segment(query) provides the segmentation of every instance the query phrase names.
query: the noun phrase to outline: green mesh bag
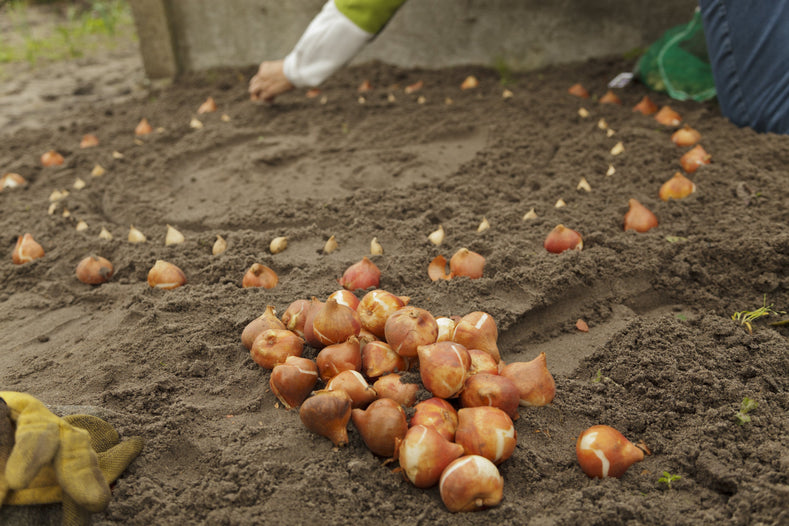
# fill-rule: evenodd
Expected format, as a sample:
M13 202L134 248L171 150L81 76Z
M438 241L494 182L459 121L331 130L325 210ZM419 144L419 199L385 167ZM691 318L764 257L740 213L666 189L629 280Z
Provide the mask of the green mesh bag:
M666 93L674 99L704 101L713 98L716 94L713 76L709 60L700 12L697 8L693 17L689 23L674 27L666 31L659 40L652 44L636 64L635 73L638 79L653 90Z

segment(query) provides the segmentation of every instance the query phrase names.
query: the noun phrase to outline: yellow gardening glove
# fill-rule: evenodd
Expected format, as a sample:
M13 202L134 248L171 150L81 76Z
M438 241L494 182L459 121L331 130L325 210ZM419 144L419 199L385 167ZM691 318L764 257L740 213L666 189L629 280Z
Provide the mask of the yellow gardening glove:
M99 418L87 415L74 415L60 418L52 413L38 400L27 394L12 392L0 392L0 396L7 402L12 422L16 424L15 443L5 466L5 477L9 492L3 503L11 505L27 505L63 502L63 524L85 524L90 514L105 509L111 497L109 484L115 481L142 449L142 440L136 436L121 443L118 434L112 426ZM0 495L2 495L3 478L0 472Z

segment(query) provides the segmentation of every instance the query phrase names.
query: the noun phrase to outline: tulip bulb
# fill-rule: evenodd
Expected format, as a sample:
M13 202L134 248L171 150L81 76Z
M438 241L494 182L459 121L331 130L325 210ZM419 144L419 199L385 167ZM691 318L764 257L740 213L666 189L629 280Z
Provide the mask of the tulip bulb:
M327 383L326 390L343 390L348 394L352 401L352 408L365 408L377 398L377 394L373 387L368 384L362 374L355 370L344 370L331 378Z
M451 341L453 336L456 325L456 320L449 317L439 317L435 318L438 330L437 342L442 341Z
M61 154L54 150L50 150L41 155L41 163L44 167L61 166L64 162L64 158Z
M399 462L406 477L418 488L427 488L435 485L439 482L442 472L452 461L464 454L463 446L451 442L442 437L437 431L424 426L418 425L410 428L403 439L397 446Z
M147 239L145 235L139 230L132 225L131 224L127 238L130 243L138 243L145 242Z
M453 342L440 342L432 344L419 346L418 350L420 374L424 387L435 396L441 398L450 398L459 394L469 373L471 362L467 350L463 345Z
M288 242L287 237L280 236L273 239L270 243L269 249L272 254L276 254L281 252L285 250L288 246Z
M182 233L170 225L168 223L166 232L165 243L166 246L183 243L185 239Z
M267 289L273 289L278 283L278 276L274 270L266 266L259 263L254 263L246 272L242 279L242 288L261 287Z
M410 423L411 427L419 425L431 428L438 432L442 437L449 441L454 442L458 421L457 412L449 402L441 398L433 397L416 404Z
M497 363L500 359L500 354L497 344L497 337L498 335L496 323L492 316L484 312L477 311L468 314L464 316L456 323L452 338L453 341L462 345L467 349L477 349L485 351L493 357Z
M658 226L658 221L654 214L637 200L631 198L629 201L629 209L624 218L624 231L633 230L641 233L646 232L652 228Z
M574 230L565 227L560 223L549 233L544 242L544 248L552 253L560 253L569 250L582 250L583 246L583 240L581 234Z
M493 374L498 374L500 366L500 362L498 362L488 353L479 349L467 349L471 360L469 375L473 375L482 373Z
M695 184L680 172L676 172L672 178L671 178L662 185L659 191L659 196L661 200L666 201L670 199L682 199L695 192L696 188Z
M186 283L186 277L182 270L174 264L161 260L157 260L154 265L150 270L147 277L147 281L150 287L168 290L178 288Z
M288 410L298 406L309 396L316 384L318 379L317 365L311 359L291 355L286 358L284 363L278 364L273 368L269 382L271 390Z
M710 163L711 157L704 149L701 145L696 145L696 146L684 154L680 159L680 163L685 172L690 174L695 172L700 166Z
M307 315L310 309L310 301L305 299L299 299L291 303L283 314L281 320L287 329L292 331L304 339L304 328Z
M432 232L428 236L428 240L433 244L437 246L443 242L445 236L445 232L442 225L439 225L438 229Z
M525 220L529 220L537 218L538 216L536 212L534 207L532 207L529 211L525 213L522 219Z
M18 187L25 186L27 183L26 179L19 174L15 173L5 173L0 180L0 193L6 188L12 189Z
M497 465L505 461L513 454L517 441L517 434L511 418L502 410L496 407L488 406L481 406L477 407L464 407L458 411L458 425L455 436L455 442L463 446L466 455L481 455Z
M76 268L76 275L79 280L84 283L94 285L102 284L107 281L112 277L114 269L112 263L105 258L98 256L88 256L80 261Z
M397 373L391 373L381 377L373 383L373 387L378 394L379 398L390 398L396 401L404 407L412 407L416 402L416 397L420 387L418 384L410 383L403 383L401 380L401 375Z
M599 98L599 103L604 104L614 104L621 105L622 103L621 99L611 90L608 90L604 95Z
M651 101L648 96L644 96L638 104L633 107L633 111L642 113L644 115L650 115L654 114L658 111L658 107L655 103Z
M335 299L338 304L343 305L352 309L357 310L360 300L356 297L354 293L348 290L344 289L340 289L330 294L326 299Z
M307 429L315 433L330 439L335 446L341 447L348 444L347 425L351 417L352 403L350 398L343 390L333 391L321 390L305 400L301 405L299 413L301 419Z
M377 378L390 373L403 372L407 370L408 364L405 358L396 353L388 343L381 341L370 341L363 346L361 354L362 366L362 370L368 378Z
M481 254L471 251L466 248L460 248L450 259L449 265L450 267L450 273L452 277L463 276L473 279L477 279L482 277L485 263L485 259Z
M611 477L620 478L633 463L643 460L645 452L633 444L617 430L609 426L603 425L595 425L585 430L579 435L576 445L576 452L579 464L584 472L591 478L598 478Z
M371 240L370 247L370 254L373 255L382 255L383 253L383 247L378 241L377 237L375 237Z
M202 114L214 112L217 110L217 106L213 98L210 95L198 108L197 113Z
M304 339L312 348L320 349L324 347L324 345L315 333L313 322L318 312L323 308L324 304L313 296L309 303L309 307L306 313L305 320L303 326Z
M341 304L334 298L328 298L325 304L317 313L312 321L312 331L322 345L330 345L344 342L352 336L358 336L361 329L361 323L356 310Z
M277 318L274 307L269 305L265 309L264 313L247 324L243 330L241 336L242 343L247 349L251 349L252 345L259 334L269 329L278 329L282 330L286 329L284 323Z
M488 220L484 217L483 218L477 229L477 232L483 232L489 229L490 228L490 224Z
M31 262L36 259L43 257L45 254L44 250L40 244L36 242L30 233L27 233L22 236L19 236L17 240L16 245L12 253L12 262L18 265Z
M665 105L653 117L661 124L672 127L677 126L681 123L681 119L680 115L669 106Z
M99 177L103 176L106 172L106 170L99 164L95 164L92 170L91 171L91 176L95 177Z
M321 379L327 382L342 372L347 370L360 371L362 362L360 343L356 337L352 336L345 341L340 343L328 345L321 350L316 357L316 361Z
M349 290L364 289L371 287L378 287L380 280L381 273L379 268L370 260L364 256L363 259L347 268L342 277L338 281L342 287Z
M472 75L466 77L460 86L461 90L465 90L472 89L478 87L479 83L478 79Z
M112 234L104 227L103 226L98 236L100 238L98 239L107 240L112 240L113 238Z
M212 247L212 254L216 256L226 251L227 247L227 243L225 239L221 235L217 235L214 243Z
M88 148L98 146L99 142L98 137L94 134L85 134L82 138L80 144L80 148Z
M356 310L358 314L363 328L380 338L385 337L385 324L390 315L406 305L403 299L385 290L379 289L375 289L365 294L357 306Z
M450 512L470 512L477 511L498 505L503 497L503 478L500 474L497 467L490 460L478 455L466 455L451 462L442 473L439 482L440 495L444 504Z
M701 138L701 134L696 130L687 125L674 132L671 137L671 141L677 146L684 147L692 146L699 142Z
M409 359L417 356L417 350L419 346L431 344L436 341L438 334L438 328L435 320L431 313L424 309L411 306L405 306L390 315L385 324L384 331L386 340L398 354Z
M295 356L300 357L303 349L303 340L290 331L281 329L267 329L259 334L255 339L250 349L250 353L252 358L257 364L266 369L272 370L277 365L284 363L289 356Z
M568 93L575 96L586 99L589 98L589 92L579 83L577 83L568 88Z
M139 136L146 135L152 133L153 129L152 127L146 118L142 118L135 128L135 135Z
M511 379L497 374L479 373L469 376L466 380L460 396L461 405L465 408L472 407L489 406L498 408L505 412L513 421L519 418L518 410L520 397L519 390Z
M351 418L368 449L376 455L389 458L395 456L396 442L404 438L408 429L405 412L400 404L390 398L383 398L373 401L365 410L356 408L352 410Z
M334 235L332 235L326 242L323 247L323 251L325 254L329 254L333 252L338 248L338 244Z
M512 380L518 388L521 406L541 406L549 404L555 398L555 381L547 367L546 355L543 351L539 356L528 362L513 362L504 366L500 371L500 375Z

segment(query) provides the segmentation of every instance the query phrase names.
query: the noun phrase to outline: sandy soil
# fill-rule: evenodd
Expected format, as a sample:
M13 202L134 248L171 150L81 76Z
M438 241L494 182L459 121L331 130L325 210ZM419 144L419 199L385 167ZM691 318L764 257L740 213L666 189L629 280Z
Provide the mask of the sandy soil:
M65 81L93 87L7 112L0 142L0 172L18 172L30 181L25 188L0 192L0 224L5 255L0 261L0 386L31 393L62 413L75 411L66 405L91 406L127 436L144 436L146 448L115 486L113 502L94 524L616 524L789 524L788 388L789 352L781 314L755 321L752 334L730 315L766 304L789 311L789 233L787 229L789 137L759 134L730 125L713 104L680 103L649 92L658 104L670 103L700 134L713 162L691 176L698 190L684 200L664 202L657 197L661 184L679 170L680 149L669 141L671 130L630 109L648 90L637 84L620 91L623 106L604 106L566 94L568 86L579 81L598 97L609 79L633 64L606 59L516 75L505 98L496 72L487 69L403 70L376 64L349 69L325 84L321 100L296 90L271 105L251 105L244 88L251 71L222 71L186 78L166 90L141 89L139 63L128 53L115 90L108 90L101 74L86 82L82 63L58 66ZM243 327L271 304L281 314L293 300L333 293L345 268L367 255L374 236L385 250L371 259L382 269L381 286L440 316L483 310L496 318L503 360L526 361L544 351L558 386L551 406L519 409L517 450L500 468L505 481L503 503L479 514L449 514L435 489L419 490L368 450L351 424L349 446L340 448L303 427L296 412L282 409L269 388L270 373L254 363L239 339ZM594 424L611 424L634 442L644 441L653 452L619 479L591 480L578 467L574 448L579 432ZM488 258L483 278L430 282L426 265L437 254L448 256L465 246ZM101 286L85 286L74 277L77 261L94 252L114 262L115 277ZM189 283L173 291L151 290L145 279L157 258L182 267ZM543 250L544 237L560 222L583 233L585 249L556 255ZM656 214L661 224L646 234L622 231L629 198L636 198ZM12 265L11 252L18 236L29 231L45 247L46 256L30 264ZM241 276L254 261L273 267L281 281L271 290L241 288ZM200 116L202 130L189 127L197 107L212 95L220 111ZM739 425L735 417L745 396L759 402L748 424ZM66 156L63 167L43 168L38 158L52 148ZM164 246L167 223L186 235L184 244ZM159 131L137 140L133 130L143 116ZM275 236L288 236L288 250L272 256L267 247ZM130 244L125 239L131 223L149 237L145 244ZM441 247L430 245L426 236L441 224L448 234ZM217 234L228 239L228 251L215 257L210 250ZM460 82L471 73L481 80L478 89L461 91ZM99 136L98 148L78 148L85 132ZM356 88L366 78L374 85L361 104ZM320 248L335 234L340 248L328 256ZM70 190L49 215L51 192ZM665 471L681 476L669 488L658 480ZM424 80L422 91L406 96L404 86ZM21 94L37 73L16 80ZM610 137L597 126L602 117L616 133ZM107 168L105 176L90 176L95 163ZM115 236L110 242L98 238L102 226ZM609 151L620 140L626 149L615 157ZM579 317L590 325L587 333L575 329ZM81 191L71 187L79 177L87 183ZM576 189L583 176L592 191ZM484 216L491 229L476 232ZM537 219L521 219L533 206Z

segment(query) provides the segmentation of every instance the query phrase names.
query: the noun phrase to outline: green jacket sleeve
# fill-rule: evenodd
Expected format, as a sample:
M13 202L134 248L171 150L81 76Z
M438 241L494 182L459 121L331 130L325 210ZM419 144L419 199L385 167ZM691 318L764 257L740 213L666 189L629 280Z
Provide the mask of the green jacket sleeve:
M338 10L356 25L363 30L372 34L377 34L406 0L335 0L335 4Z

